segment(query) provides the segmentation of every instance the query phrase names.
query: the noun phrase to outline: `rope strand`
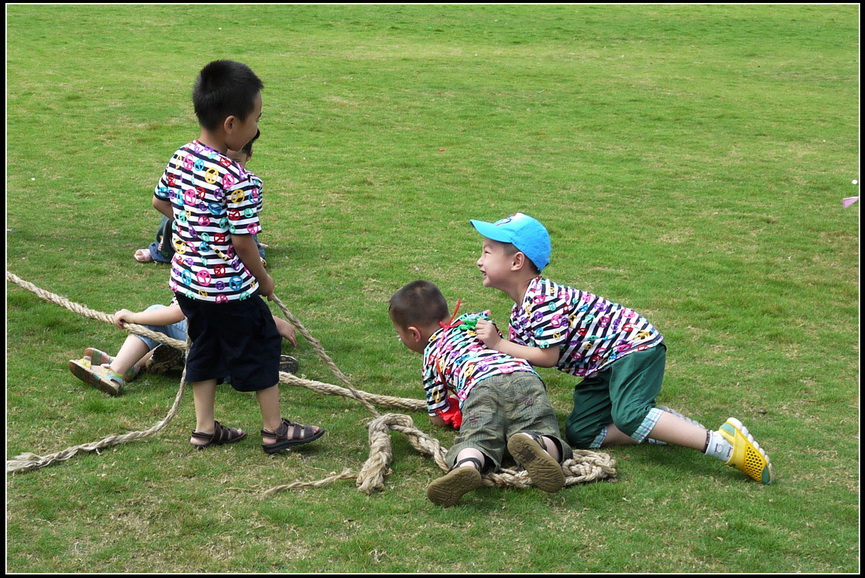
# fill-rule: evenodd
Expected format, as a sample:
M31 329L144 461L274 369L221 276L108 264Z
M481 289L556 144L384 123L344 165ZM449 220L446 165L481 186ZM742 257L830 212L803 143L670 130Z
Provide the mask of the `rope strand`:
M432 457L442 471L449 470L445 460L446 451L436 439L416 428L410 416L401 414L380 414L372 404L420 412L427 406L424 400L379 395L357 390L339 369L321 345L275 295L271 298L279 307L283 315L309 343L335 376L349 388L302 378L280 371L280 383L307 388L322 394L349 397L359 402L374 416L367 428L370 444L370 455L357 474L347 470L313 482L297 482L268 489L261 496L265 499L280 491L321 486L341 480L354 479L359 491L368 494L382 489L392 458L390 430L406 435L410 444L419 452ZM97 452L105 448L149 437L164 429L175 416L186 385L186 371L184 367L178 391L173 404L165 418L147 430L107 436L101 440L73 447L43 457L26 451L6 462L6 472L21 472L37 469L69 459L80 452ZM574 450L574 458L563 463L565 486L603 480L615 481L617 473L615 460L606 454L587 450ZM113 316L87 308L64 297L41 289L7 271L7 279L43 299L62 306L83 316L113 324ZM491 487L531 487L531 482L525 470L503 469L483 477L484 484ZM184 351L188 349L188 343L171 338L138 325L127 323L123 327L131 333L139 334Z

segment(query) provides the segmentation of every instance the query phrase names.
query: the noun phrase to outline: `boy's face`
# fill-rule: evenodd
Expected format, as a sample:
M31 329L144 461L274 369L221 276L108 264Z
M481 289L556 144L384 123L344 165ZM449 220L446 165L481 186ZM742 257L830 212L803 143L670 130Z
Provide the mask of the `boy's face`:
M493 288L502 289L509 277L512 270L513 260L513 255L508 253L505 244L484 238L481 255L476 263L482 273L484 286Z

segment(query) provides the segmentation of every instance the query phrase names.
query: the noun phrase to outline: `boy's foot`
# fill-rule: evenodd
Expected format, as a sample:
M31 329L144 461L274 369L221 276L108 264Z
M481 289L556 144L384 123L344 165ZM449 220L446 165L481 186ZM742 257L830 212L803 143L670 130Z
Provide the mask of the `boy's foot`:
M272 439L273 441L269 443L262 443L262 448L265 453L273 453L287 449L291 447L308 443L316 440L325 434L325 430L316 426L305 425L294 422L283 417L279 427L274 433L263 428L260 432L263 439Z
M145 364L145 367L148 372L155 375L162 374L170 370L183 364L183 352L168 345L164 344L160 344L153 350L152 354Z
M463 466L459 465L469 461L480 463L476 458L469 458L461 461L444 476L433 481L427 488L427 496L430 501L444 507L450 507L458 503L461 498L465 493L475 490L483 485L482 476L478 468L471 465Z
M91 365L98 365L109 364L114 361L114 358L108 354L100 350L90 347L89 347L84 350L83 357L85 360L89 361Z
M85 359L69 361L69 369L75 376L84 382L95 387L108 394L114 396L119 395L121 387L126 384L122 377L105 365L93 365Z
M291 356L287 355L281 355L280 358L279 371L288 373L295 374L299 371L299 363L297 359Z
M143 248L135 251L134 256L136 261L144 263L153 261L153 258L148 248Z
M222 425L218 421L214 421L214 432L208 433L197 431L193 431L191 435L190 444L197 449L201 450L212 445L221 445L240 441L246 437L246 433L239 429ZM202 440L200 443L192 440Z
M90 366L97 365L104 365L108 366L114 362L115 358L104 352L95 348L89 347L84 350L84 355L81 361ZM140 367L136 364L124 374L119 377L126 382L133 381L140 371Z
M719 434L733 446L733 452L726 464L743 472L755 480L767 485L774 481L774 473L770 458L754 439L747 429L738 419L731 417L719 429Z
M546 492L553 493L558 491L564 486L565 480L562 468L558 461L547 452L541 435L525 432L521 432L510 437L507 443L508 451L520 465L526 469L533 485Z

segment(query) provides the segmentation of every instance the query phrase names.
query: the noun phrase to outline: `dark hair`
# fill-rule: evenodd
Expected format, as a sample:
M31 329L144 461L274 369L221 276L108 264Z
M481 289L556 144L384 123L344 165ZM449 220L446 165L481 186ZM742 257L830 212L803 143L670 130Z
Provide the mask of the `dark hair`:
M195 113L201 127L207 130L215 130L228 116L235 115L243 122L255 107L255 98L263 88L263 83L246 64L229 60L217 60L206 65L200 72L195 82L192 95Z
M446 299L436 285L430 282L422 280L418 280L405 285L392 296L389 303L389 313L393 322L403 328L413 325L427 325L435 323L448 317L448 309Z
M253 143L260 137L260 128L256 134L240 151L245 154L247 158L251 158L252 154Z

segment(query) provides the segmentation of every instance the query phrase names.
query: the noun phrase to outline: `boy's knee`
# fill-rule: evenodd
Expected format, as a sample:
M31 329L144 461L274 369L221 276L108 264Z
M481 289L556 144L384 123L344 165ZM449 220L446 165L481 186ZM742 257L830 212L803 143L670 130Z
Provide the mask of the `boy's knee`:
M629 436L633 436L641 427L645 421L648 414L652 406L647 406L638 410L631 409L627 411L614 411L612 417L613 421L613 425L623 433Z
M591 432L584 429L582 430L570 427L566 429L566 439L570 447L580 449L590 449L590 447L600 432L596 431Z

